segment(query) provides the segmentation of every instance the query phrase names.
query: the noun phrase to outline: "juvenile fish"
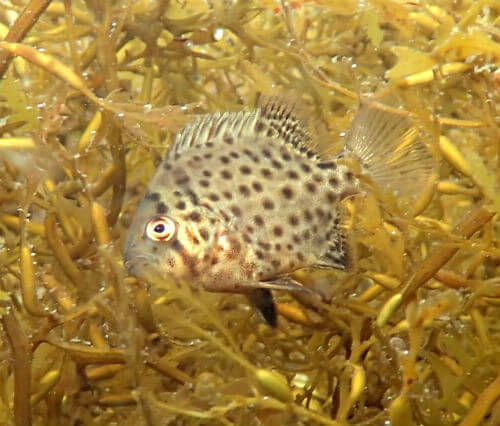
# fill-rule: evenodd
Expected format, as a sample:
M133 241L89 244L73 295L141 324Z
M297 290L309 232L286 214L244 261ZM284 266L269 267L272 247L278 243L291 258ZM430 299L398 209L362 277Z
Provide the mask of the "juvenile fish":
M343 211L339 202L363 191L357 174L343 163L342 157L350 155L357 157L363 171L383 189L388 188L404 196L411 196L418 192L433 171L434 161L425 147L416 137L416 130L408 118L368 105L362 105L353 122L344 150L337 158L323 158L315 149L312 134L295 106L277 99L272 99L250 112L230 112L202 115L186 126L176 138L153 178L131 225L124 248L124 261L131 274L144 279L172 276L209 291L247 294L269 324L276 325L276 311L270 290L306 291L304 287L289 277L291 272L305 267L347 270L353 267L355 257L348 233L343 225Z

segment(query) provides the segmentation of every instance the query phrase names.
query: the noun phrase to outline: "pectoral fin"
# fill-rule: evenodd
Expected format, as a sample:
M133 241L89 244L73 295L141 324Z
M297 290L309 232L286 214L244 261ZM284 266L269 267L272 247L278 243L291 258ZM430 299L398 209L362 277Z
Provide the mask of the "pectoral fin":
M255 287L262 289L276 290L289 291L299 292L303 292L311 294L316 294L315 292L304 286L290 277L286 276L285 277L281 277L271 281L261 281L256 284Z

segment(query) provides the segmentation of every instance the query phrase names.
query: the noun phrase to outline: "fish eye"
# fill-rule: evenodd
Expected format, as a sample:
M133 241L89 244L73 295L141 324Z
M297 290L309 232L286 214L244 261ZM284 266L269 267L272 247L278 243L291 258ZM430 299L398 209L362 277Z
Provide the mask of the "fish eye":
M146 236L150 239L154 241L168 241L172 239L175 235L177 231L177 225L175 221L165 216L153 218L147 225L146 228Z

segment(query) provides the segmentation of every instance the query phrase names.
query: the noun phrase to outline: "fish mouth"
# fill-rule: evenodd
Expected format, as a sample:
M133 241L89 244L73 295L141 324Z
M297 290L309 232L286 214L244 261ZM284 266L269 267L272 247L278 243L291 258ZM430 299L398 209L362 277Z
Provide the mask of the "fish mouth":
M142 255L131 256L127 256L125 253L124 258L124 265L129 274L138 278L143 278L147 275L146 271L150 269L152 265L152 261L150 257Z

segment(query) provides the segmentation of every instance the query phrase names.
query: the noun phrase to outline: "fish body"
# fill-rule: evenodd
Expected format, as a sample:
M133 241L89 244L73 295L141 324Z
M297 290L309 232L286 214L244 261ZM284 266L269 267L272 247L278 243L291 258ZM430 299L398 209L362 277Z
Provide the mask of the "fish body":
M183 129L160 165L139 205L124 247L124 261L131 274L143 278L173 276L210 291L240 293L246 293L271 324L275 323L275 312L270 289L307 290L288 276L299 268L317 267L347 270L353 266L355 257L348 233L343 224L341 201L363 191L358 176L343 162L342 157L351 154L356 156L364 169L383 185L392 185L398 177L400 186L408 180L407 188L415 188L431 169L430 157L422 147L403 141L412 127L391 114L369 108L355 118L347 146L339 158L324 158L314 151L311 133L293 105L275 99L250 112L231 112L202 115ZM374 131L380 133L393 144L388 148L386 139L378 144ZM417 159L419 164L404 162L410 154ZM400 144L400 152L394 156L394 143ZM388 157L392 158L393 165L387 166Z

